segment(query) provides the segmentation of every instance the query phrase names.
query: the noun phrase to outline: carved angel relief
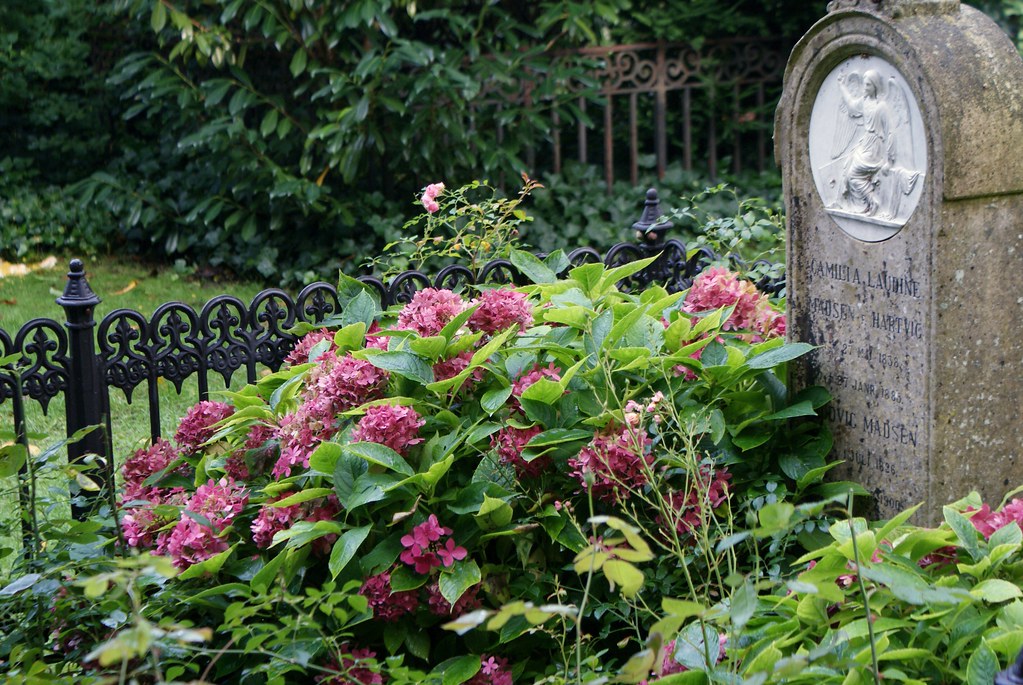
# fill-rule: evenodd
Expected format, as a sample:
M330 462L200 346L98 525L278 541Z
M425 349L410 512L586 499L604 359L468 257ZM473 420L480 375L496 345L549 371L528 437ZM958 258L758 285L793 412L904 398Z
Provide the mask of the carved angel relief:
M826 77L813 107L810 129L810 158L814 180L826 210L847 233L858 239L874 242L890 238L906 223L920 198L926 166L926 143L919 109L902 75L879 57L854 57L845 61Z

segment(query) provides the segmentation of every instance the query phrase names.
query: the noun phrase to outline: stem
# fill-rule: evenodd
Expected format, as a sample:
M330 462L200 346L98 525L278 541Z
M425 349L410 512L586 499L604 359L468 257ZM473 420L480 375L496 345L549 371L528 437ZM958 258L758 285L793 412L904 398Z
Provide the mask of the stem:
M582 620L587 602L592 581L594 568L595 555L591 555L591 563L587 573L587 577L582 598L578 610L576 620L576 682L582 685L581 674L582 648ZM593 516L594 509L593 505L592 486L587 489L587 496L589 511L589 517Z
M866 614L866 620L872 660L872 673L876 685L881 685L881 678L879 670L876 642L867 591L862 576L854 523L852 514L853 510L853 497L850 491L849 498L849 524L851 537L853 545L853 554L857 572L857 581Z

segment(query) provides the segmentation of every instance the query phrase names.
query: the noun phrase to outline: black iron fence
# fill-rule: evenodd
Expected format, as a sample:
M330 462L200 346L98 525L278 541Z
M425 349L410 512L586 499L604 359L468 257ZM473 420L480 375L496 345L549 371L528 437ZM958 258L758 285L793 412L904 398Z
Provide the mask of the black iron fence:
M160 438L159 383L171 383L180 395L185 380L196 377L199 401L208 399L210 377L219 374L227 385L236 373L244 373L247 382L254 382L261 367L277 371L297 341L291 329L300 322L317 323L340 311L336 287L323 281L306 286L295 298L275 287L261 291L248 304L230 294L215 296L199 310L178 301L158 306L151 317L130 309L114 310L97 322L93 314L100 299L89 285L82 260L71 260L64 293L55 301L66 311L65 322L44 318L33 319L12 334L0 328L0 358L9 357L6 366L0 365L0 407L11 402L15 439L28 449L27 401L38 403L45 413L53 399L64 396L68 437L85 427L103 426L68 446L68 460L75 462L92 453L106 458L107 472L98 474L102 495L112 483L112 458L116 449L110 427L110 391L121 391L129 401L137 393L144 393L148 400L150 439ZM638 242L617 244L604 255L589 247L574 249L566 255L573 266L601 261L611 267L658 255L651 265L620 286L637 291L657 282L672 292L687 289L696 275L719 257L707 248L690 251L682 241L664 238L671 223L657 223L660 213L656 191L649 190L641 218L634 225ZM387 281L370 275L359 278L376 291L383 306L408 302L417 291L429 287L459 290L477 284L524 284L523 277L509 260L499 259L486 263L477 273L462 265L450 265L432 277L420 271L406 271ZM783 281L764 278L757 284L764 292L777 293L784 287ZM74 507L76 517L85 517L92 505Z

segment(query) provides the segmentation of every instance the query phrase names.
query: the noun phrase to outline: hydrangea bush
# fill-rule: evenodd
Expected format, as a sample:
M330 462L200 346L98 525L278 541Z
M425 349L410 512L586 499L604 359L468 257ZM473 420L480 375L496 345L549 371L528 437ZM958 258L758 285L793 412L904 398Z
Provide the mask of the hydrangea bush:
M819 487L827 440L818 423L794 424L789 419L808 416L827 398L819 391L788 398L774 370L809 347L783 343L784 316L750 285L723 269L708 270L687 293L669 294L658 286L629 295L615 286L649 261L608 270L600 264L576 267L559 279L566 266L560 253L544 262L515 253L534 285L460 293L428 288L386 313L352 280L339 289L348 296L338 319L305 333L283 369L219 401L198 403L182 420L173 442L160 441L126 462L118 515L126 543L134 550L167 557L181 573L172 583L190 588L203 600L176 617L208 625L224 642L262 641L289 624L309 657L299 664L276 652L218 661L213 670L218 680L307 672L325 682L510 682L609 669L635 652L637 638L655 621L659 597L701 592L701 577L719 567L709 546L736 517L756 516L757 498L768 486L804 496ZM330 593L333 612L307 616L287 602L266 611L267 597ZM560 641L568 625L581 630L578 651ZM219 625L210 625L201 607L216 605ZM779 458L801 464L785 477ZM663 554L675 558L672 567L652 562ZM494 617L510 612L498 631ZM197 669L201 655L181 664Z

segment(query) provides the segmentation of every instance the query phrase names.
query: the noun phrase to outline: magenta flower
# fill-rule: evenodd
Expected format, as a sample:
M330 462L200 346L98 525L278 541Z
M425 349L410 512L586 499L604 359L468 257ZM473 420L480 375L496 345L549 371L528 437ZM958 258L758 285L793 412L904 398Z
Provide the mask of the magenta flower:
M178 445L183 454L192 454L200 451L202 444L209 440L216 431L216 424L234 414L234 408L224 403L209 401L201 401L189 409L185 416L181 420L173 439Z
M517 478L537 478L550 467L552 461L549 455L544 455L527 462L522 455L525 446L531 439L542 431L540 426L519 429L511 426L507 426L491 436L491 446L497 453L500 463L509 464L514 467Z
M481 657L481 667L475 676L466 682L466 685L513 685L513 680L512 675L508 668L508 660L500 657L490 656L483 654Z
M415 611L419 603L418 594L414 591L393 592L390 583L390 574L385 572L369 578L365 581L358 592L367 598L369 607L372 611L375 618L387 622L394 622Z
M403 307L399 314L395 327L402 330L412 330L424 337L438 334L448 322L463 311L466 307L465 301L457 294L449 290L426 288L415 293L411 301Z
M534 365L532 369L518 378L512 385L512 395L519 398L525 390L542 378L547 378L554 381L560 381L561 377L560 372L553 362L545 367L538 364Z
M458 616L481 607L482 602L479 596L481 585L477 584L466 590L456 602L454 606L448 603L441 593L438 582L432 582L426 586L428 608L431 613L438 616Z
M340 646L341 664L333 660L325 662L324 667L337 673L336 675L322 674L315 676L315 682L319 685L381 685L385 682L383 676L374 670L376 653L366 648L351 649L347 642Z
M294 348L285 359L285 363L292 365L301 364L317 361L319 359L310 359L310 354L314 347L324 341L330 341L327 350L322 353L320 357L329 353L335 353L337 349L333 342L334 334L331 330L324 329L312 331L301 338L297 343Z
M971 523L988 540L996 531L1014 521L1023 528L1023 499L1014 499L998 511L992 511L989 505L985 503L979 510L971 507L966 510L967 515L972 512Z
M229 545L220 535L243 509L248 499L248 493L242 485L224 477L219 481L210 480L198 488L186 505L186 510L206 519L208 525L183 513L181 518L169 534L161 534L157 544L157 552L171 556L176 566L183 569L207 559L227 549Z
M402 537L400 541L405 548L399 557L402 562L413 567L417 573L426 574L436 567L451 567L455 560L463 560L468 553L465 549L456 545L453 539L449 538L441 545L441 539L451 534L453 530L440 525L436 516L432 513L426 521L414 527L411 533Z
M520 333L526 331L533 323L532 307L529 303L525 294L512 290L496 289L484 291L475 302L478 306L469 319L468 326L471 330L492 334L517 325Z
M124 491L121 501L126 502L136 500L150 500L159 496L160 487L144 485L145 480L164 469L179 456L173 445L164 439L159 439L148 448L137 450L125 463L122 467L122 473L124 480ZM190 467L185 463L174 470L183 475L189 475Z
M650 439L644 432L609 425L603 432L597 434L587 447L583 448L577 456L569 458L568 463L572 469L571 475L577 478L585 490L589 486L597 498L610 503L617 503L627 499L629 491L642 487L648 482L648 471L654 457L649 454Z
M717 508L728 499L728 485L731 475L726 469L716 470L709 466L703 466L693 478L688 491L670 493L669 500L673 512L672 519L678 533L685 535L696 530L706 518L705 510ZM658 524L664 522L657 516Z
M457 546L452 538L448 538L443 547L437 548L437 555L439 556L444 567L451 567L457 559L459 561L466 558L467 554L467 550L461 546Z
M751 331L754 342L784 334L785 330L784 315L772 309L766 296L758 292L753 283L740 279L737 275L722 267L713 267L703 271L694 281L687 295L682 310L688 313L695 313L719 309L728 306L734 306L733 313L721 328L724 330Z
M414 408L403 406L380 405L367 408L366 413L359 421L351 435L352 442L372 442L385 445L403 456L407 454L409 448L422 442L422 438L417 437L419 428L425 424L425 420L421 418Z

